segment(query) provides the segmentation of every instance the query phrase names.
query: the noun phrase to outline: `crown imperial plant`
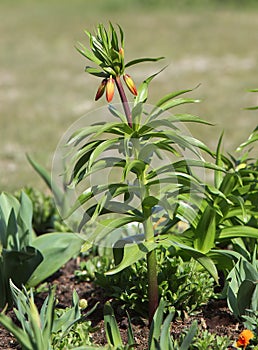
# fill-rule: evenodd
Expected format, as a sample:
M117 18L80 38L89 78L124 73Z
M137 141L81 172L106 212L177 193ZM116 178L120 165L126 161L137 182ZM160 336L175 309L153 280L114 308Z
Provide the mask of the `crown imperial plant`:
M210 155L214 155L202 142L184 133L180 128L180 123L191 122L208 124L198 117L188 114L174 114L167 112L172 108L187 103L200 102L194 99L177 97L193 90L183 90L170 93L163 97L153 106L147 105L149 84L163 69L147 78L137 87L132 78L127 71L131 66L145 62L155 62L164 58L138 58L125 63L124 34L119 24L117 32L110 22L108 30L102 24L98 25L95 34L86 31L89 41L90 49L81 44L77 50L94 65L85 67L85 72L102 79L94 100L101 98L105 91L108 104L108 111L116 120L108 123L106 116L95 124L85 127L74 132L66 143L74 148L70 153L71 161L69 173L70 178L69 187L79 187L81 191L70 211L71 216L79 207L85 210L78 228L93 224L92 232L85 236L85 248L91 242L98 245L109 235L116 234L118 229L135 224L138 228L138 235L116 238L112 244L116 266L106 274L114 274L145 257L147 261L149 311L149 325L152 320L159 301L157 275L156 249L162 247L166 249L173 247L178 255L185 254L195 259L207 269L216 281L217 273L214 263L206 254L210 248L205 240L201 240L197 247L191 242L190 246L173 233L173 227L183 220L188 221L194 218L198 200L202 200L204 188L190 167L204 167L208 165L198 153L200 149ZM121 111L115 106L111 104L116 88L121 100ZM115 169L115 178L104 179L102 172L108 169ZM102 180L100 184L89 184L91 177L99 173ZM133 96L133 102L129 103L124 88L125 84ZM186 150L198 158L193 160L185 159ZM162 165L157 160L163 160ZM168 154L170 158L166 161Z

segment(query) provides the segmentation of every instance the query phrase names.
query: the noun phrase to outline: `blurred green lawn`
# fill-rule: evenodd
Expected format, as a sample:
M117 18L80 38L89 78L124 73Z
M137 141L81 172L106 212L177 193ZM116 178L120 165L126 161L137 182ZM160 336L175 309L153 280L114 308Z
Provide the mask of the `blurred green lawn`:
M167 3L150 1L150 7L147 1L89 0L46 0L42 1L24 0L1 0L0 5L0 158L0 190L14 190L26 185L42 187L42 182L27 162L25 155L27 153L50 169L54 151L61 137L70 125L85 113L104 104L105 100L94 103L93 99L99 81L85 74L84 69L86 63L74 48L78 40L87 44L87 38L83 32L84 28L92 31L99 22L107 24L109 20L122 26L126 36L126 59L144 56L166 56L165 62L154 64L144 64L130 70L137 84L164 65L168 64L167 69L153 81L149 103L153 102L164 94L174 90L192 88L201 82L201 86L190 95L201 99L203 103L193 106L185 105L182 110L196 114L216 125L212 127L190 128L193 135L200 138L214 149L221 131L225 130L224 149L231 152L240 142L244 141L257 124L257 112L243 110L248 106L258 104L258 95L246 91L258 86L258 8L248 9L224 7L194 8L177 8Z

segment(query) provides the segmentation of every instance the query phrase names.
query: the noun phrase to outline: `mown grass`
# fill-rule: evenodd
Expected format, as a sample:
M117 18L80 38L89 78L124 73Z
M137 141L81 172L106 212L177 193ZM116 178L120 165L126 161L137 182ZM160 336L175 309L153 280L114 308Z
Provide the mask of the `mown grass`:
M124 2L97 0L76 0L72 2L65 0L47 0L43 2L30 0L12 1L2 0L0 4L0 128L1 132L0 143L0 190L14 190L26 185L42 186L41 181L30 167L25 156L26 152L50 169L53 154L60 138L71 124L88 111L102 106L105 100L93 103L94 94L99 82L83 72L86 63L74 48L77 41L87 42L83 29L93 30L99 22L106 23L110 20L121 25L126 33L126 57L129 59L140 56L166 56L166 61L155 65L145 64L130 71L138 84L147 76L168 63L167 68L153 83L150 93L150 103L169 91L190 88L202 83L191 95L204 101L196 106L184 106L183 110L198 114L217 126L190 129L195 136L199 137L214 148L221 131L225 130L225 148L230 151L246 138L257 123L257 113L242 109L247 106L257 104L257 98L255 94L248 93L247 90L258 86L258 54L256 45L258 37L258 12L256 8L241 10L218 6L218 1L207 8L189 6L182 8L170 7L167 1L161 1L159 6L152 3L129 1Z

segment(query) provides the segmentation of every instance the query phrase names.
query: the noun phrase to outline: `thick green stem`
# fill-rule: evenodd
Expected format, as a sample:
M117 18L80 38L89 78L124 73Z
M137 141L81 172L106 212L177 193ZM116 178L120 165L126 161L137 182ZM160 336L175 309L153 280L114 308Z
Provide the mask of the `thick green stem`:
M120 97L123 105L124 110L127 120L129 126L132 127L132 117L128 101L122 84L119 76L116 76L115 79L116 85L119 92Z
M153 319L153 317L158 306L159 297L158 296L157 268L156 251L155 249L147 254L147 271L148 285L149 317L149 327ZM146 219L144 223L145 241L154 241L154 230L152 220L151 212L151 208L143 208L145 215ZM147 192L145 188L145 196L149 195L148 194L148 190Z
M147 268L148 288L149 310L149 327L153 319L153 317L158 306L158 293L157 270L156 251L154 250L147 254ZM124 110L127 120L129 126L132 127L132 117L130 109L126 95L119 76L115 78L116 85L123 105ZM152 221L151 208L143 208L144 215L146 219L144 223L145 241L148 242L154 240L154 230ZM143 204L144 198L149 196L149 192L146 186L145 171L138 179L140 184L141 192L141 201ZM135 157L137 160L140 146L140 141L139 144L136 143L135 148Z

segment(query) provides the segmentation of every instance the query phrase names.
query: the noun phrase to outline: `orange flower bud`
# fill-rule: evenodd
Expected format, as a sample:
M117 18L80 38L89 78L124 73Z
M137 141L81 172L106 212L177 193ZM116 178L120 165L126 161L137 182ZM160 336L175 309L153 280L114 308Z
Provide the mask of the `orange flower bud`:
M124 49L121 47L119 51L119 53L123 59L124 57Z
M125 74L124 73L123 78L128 88L131 92L132 94L136 96L137 94L137 90L133 80L132 80L131 76L127 75L129 74Z
M106 87L106 96L107 102L111 102L113 98L114 94L115 84L114 80L111 75L107 82Z
M102 96L104 93L107 83L107 79L103 79L98 89L95 97L95 101L99 100Z
M250 341L254 336L253 332L247 329L244 329L240 334L236 343L237 347L243 347L243 349L246 349L246 347L249 343Z

